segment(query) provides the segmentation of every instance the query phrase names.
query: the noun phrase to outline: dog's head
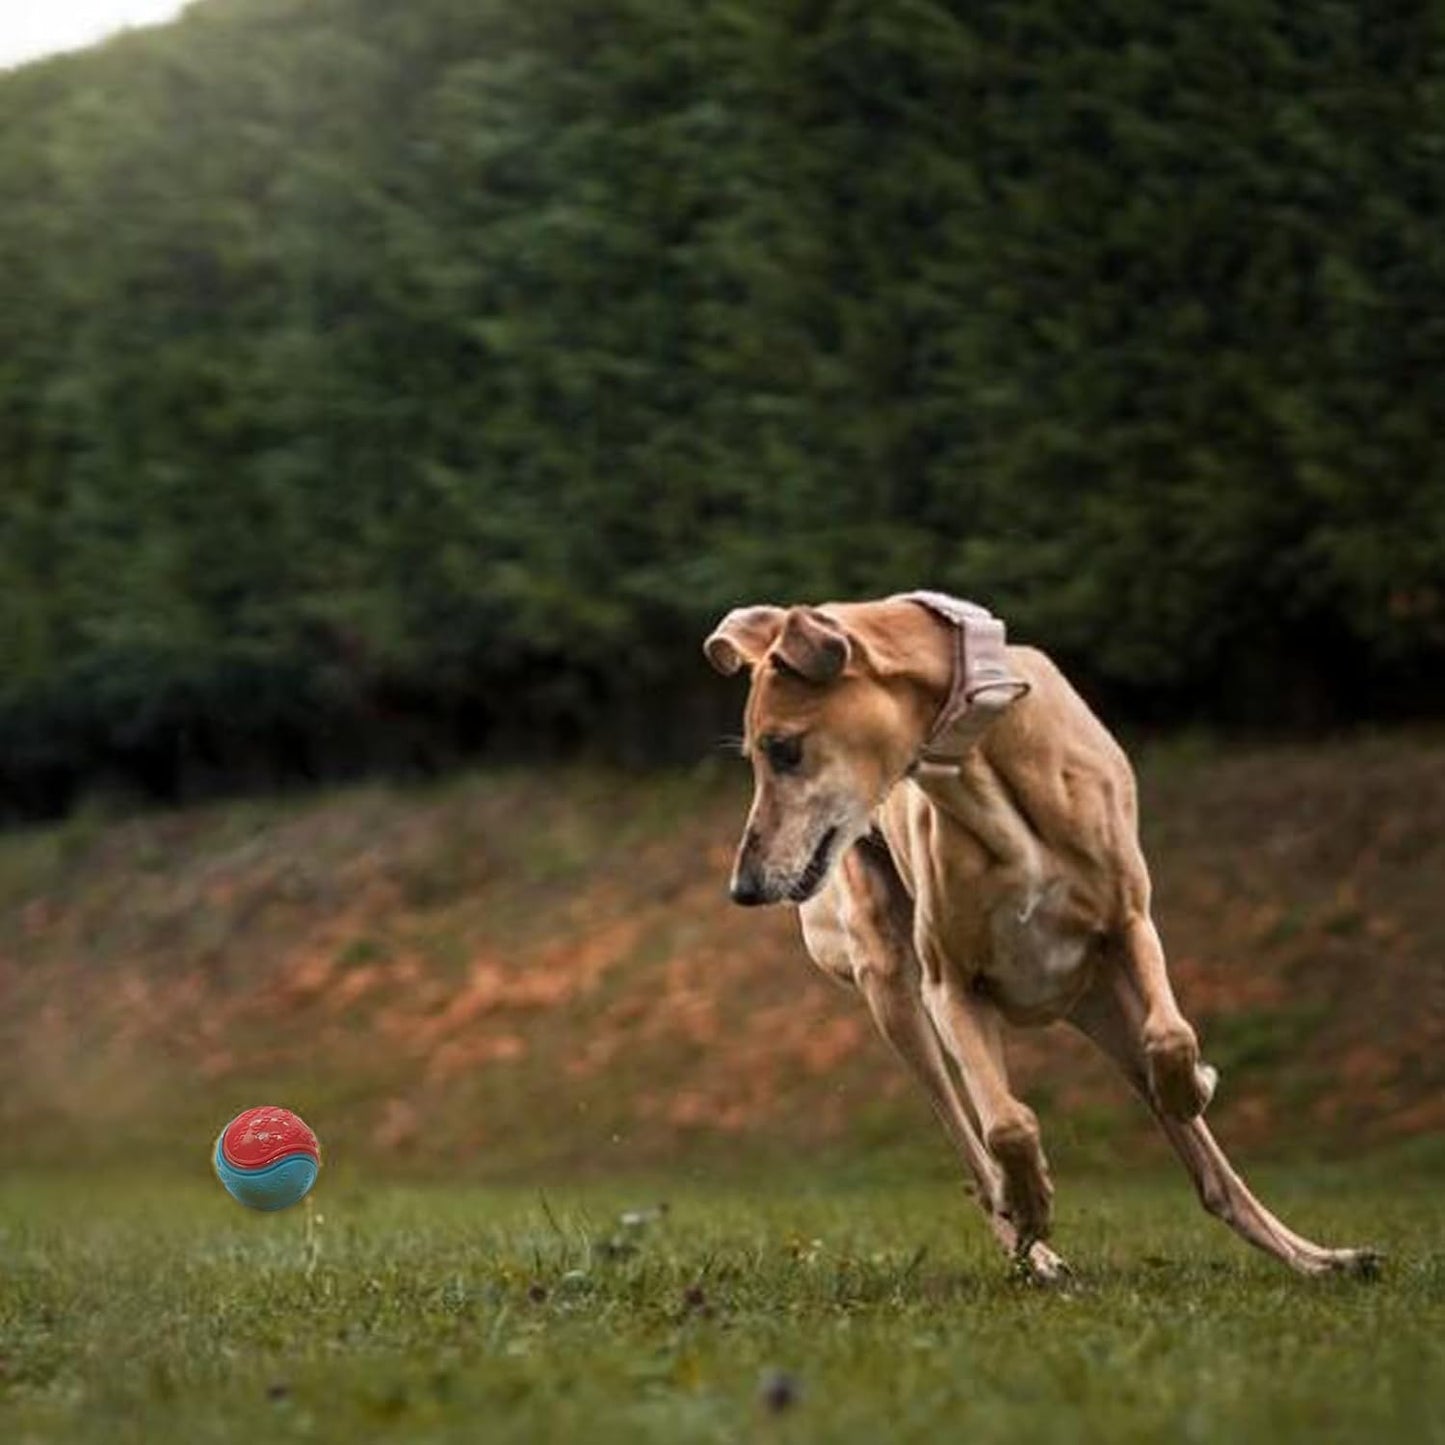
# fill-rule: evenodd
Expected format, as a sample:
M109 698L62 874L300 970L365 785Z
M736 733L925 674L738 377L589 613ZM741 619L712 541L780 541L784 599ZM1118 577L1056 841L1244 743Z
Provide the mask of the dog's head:
M864 632L844 618L858 609L760 606L733 610L705 642L706 656L719 672L730 675L748 667L752 679L746 706L744 748L754 770L755 795L734 866L730 895L738 903L804 902L818 891L839 857L870 830L873 813L911 763L918 744L919 718Z

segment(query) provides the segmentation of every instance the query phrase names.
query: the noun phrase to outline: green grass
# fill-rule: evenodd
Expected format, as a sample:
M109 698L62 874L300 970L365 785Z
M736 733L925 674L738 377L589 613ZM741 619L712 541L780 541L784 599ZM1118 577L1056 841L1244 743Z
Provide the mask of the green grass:
M1070 1288L1048 1292L1010 1280L970 1205L949 1185L851 1172L799 1172L758 1182L695 1172L684 1182L535 1189L367 1186L355 1178L325 1177L312 1213L248 1216L210 1183L12 1177L0 1183L0 1438L8 1442L401 1441L1229 1441L1445 1440L1445 1228L1435 1176L1338 1167L1265 1175L1262 1192L1302 1229L1330 1242L1376 1242L1390 1254L1382 1280L1301 1281L1235 1242L1173 1177L1061 1179L1059 1239L1078 1271ZM776 1370L796 1381L797 1402L770 1410L759 1383ZM666 1198L667 1211L624 1223L624 1210L649 1210Z

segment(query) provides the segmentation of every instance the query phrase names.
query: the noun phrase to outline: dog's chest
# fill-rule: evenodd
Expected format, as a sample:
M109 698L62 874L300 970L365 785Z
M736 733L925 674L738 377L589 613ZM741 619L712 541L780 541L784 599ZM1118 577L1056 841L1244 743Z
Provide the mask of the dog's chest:
M889 800L880 820L915 905L915 927L920 956L957 973L964 982L983 987L1008 1016L1021 1023L1044 1022L1066 1014L1089 984L1105 923L1105 909L1084 875L1048 846L986 768L977 765L955 777L932 779Z
M1081 930L1068 905L1068 889L1065 881L1032 879L995 900L988 916L988 938L978 960L978 976L987 983L988 991L1008 1013L1027 1019L1058 1017L1068 1010L1087 985L1093 962L1093 936Z
M987 863L981 849L955 849L935 857L921 896L915 892L920 954L931 954L938 965L956 972L962 981L984 990L1014 1022L1025 1024L1047 1022L1065 1015L1088 986L1098 956L1101 933L1096 912L1059 862L1042 848L1028 866L1006 869Z

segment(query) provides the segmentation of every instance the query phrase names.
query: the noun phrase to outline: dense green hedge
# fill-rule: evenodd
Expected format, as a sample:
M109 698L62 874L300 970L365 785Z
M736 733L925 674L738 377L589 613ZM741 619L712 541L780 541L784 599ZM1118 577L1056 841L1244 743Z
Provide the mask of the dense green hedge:
M49 807L75 783L119 766L160 788L447 757L454 748L584 743L686 753L706 734L715 701L698 663L698 632L736 601L864 594L926 582L987 600L1134 714L1277 720L1438 704L1445 639L1445 16L1438 5L1096 0L202 0L178 25L0 77L0 762L9 793Z

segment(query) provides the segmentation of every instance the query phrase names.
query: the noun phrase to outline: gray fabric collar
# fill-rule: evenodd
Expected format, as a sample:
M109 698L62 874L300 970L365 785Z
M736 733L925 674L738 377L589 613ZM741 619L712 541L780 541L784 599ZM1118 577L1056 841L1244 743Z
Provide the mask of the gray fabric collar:
M1005 624L982 606L938 592L921 590L899 595L899 599L919 604L949 624L954 636L954 660L950 691L918 755L920 763L955 764L975 743L992 722L1030 690L1030 684L1012 672L1007 661Z

